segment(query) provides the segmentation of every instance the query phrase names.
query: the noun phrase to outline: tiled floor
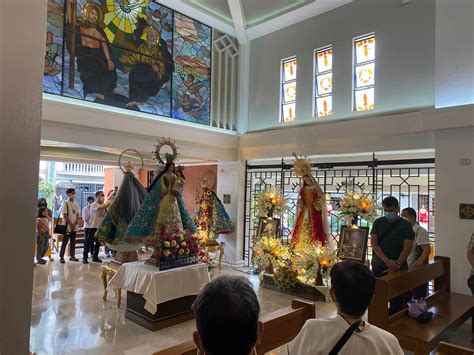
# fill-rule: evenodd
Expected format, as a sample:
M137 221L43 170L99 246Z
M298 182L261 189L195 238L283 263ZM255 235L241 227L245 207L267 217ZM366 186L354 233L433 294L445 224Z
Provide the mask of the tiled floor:
M107 302L102 301L103 290L100 278L102 264L91 263L87 264L68 262L63 265L56 261L45 265L37 265L35 268L30 350L39 354L88 354L147 355L190 339L194 328L194 321L190 321L155 332L150 331L125 318L126 291L122 293L122 309L117 309L117 300L112 292ZM212 274L212 278L222 274L235 274L249 277L259 297L263 314L288 306L292 300L291 296L259 287L258 276L245 274L227 267L221 272L215 270ZM470 325L465 325L451 335L450 341L458 344L472 347L470 329ZM317 317L328 317L335 313L334 305L330 303L316 303Z
M102 264L91 263L87 264L68 262L63 265L56 261L45 265L36 265L35 270L30 350L39 354L104 354L147 355L190 339L194 328L194 320L155 332L150 331L125 318L126 292L122 296L122 309L118 309L114 293L110 293L107 303L102 301L103 290L100 278ZM244 274L225 267L222 272L215 270L212 276L214 277L220 274L237 274L249 277L259 295L263 314L288 306L292 298L291 296L259 287L258 276ZM334 314L335 310L333 304L325 303L317 303L317 317L325 317Z

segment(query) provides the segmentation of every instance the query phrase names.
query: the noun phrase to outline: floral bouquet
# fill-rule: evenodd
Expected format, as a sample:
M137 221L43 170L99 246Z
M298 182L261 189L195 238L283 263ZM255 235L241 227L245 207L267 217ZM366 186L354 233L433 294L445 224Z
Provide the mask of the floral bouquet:
M257 240L256 241L253 247L254 255L253 261L256 265L264 267L269 269L270 273L272 273L274 263L284 266L291 257L291 252L288 246L283 244L280 239L273 235L267 235L269 236L264 236Z
M159 248L160 252L160 256L165 257L170 257L176 255L191 255L196 256L199 252L199 246L197 241L191 233L184 234L176 228L173 234L165 231L165 227L163 225L158 236L154 243L152 241L152 246Z
M298 249L295 253L295 262L299 275L306 278L306 283L308 283L310 279L314 279L316 285L327 285L329 282L329 274L332 267L337 261L336 252L330 248L324 246L318 242L314 243L310 243L304 248Z
M355 193L352 191L347 191L345 195L339 202L340 206L338 209L339 214L338 219L342 220L346 225L351 226L356 223L357 219L361 218L369 222L373 222L378 216L377 209L378 211L379 207L375 202L372 196L364 193Z
M255 205L256 215L259 217L272 217L276 214L277 215L281 215L285 212L289 210L287 205L288 199L281 196L281 190L277 188L271 188L265 191L256 193L255 196Z

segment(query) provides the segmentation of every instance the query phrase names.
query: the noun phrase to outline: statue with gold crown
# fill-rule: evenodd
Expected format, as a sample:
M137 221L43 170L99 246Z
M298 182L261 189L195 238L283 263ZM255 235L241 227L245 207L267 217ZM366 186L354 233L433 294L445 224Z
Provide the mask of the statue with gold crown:
M191 215L186 209L181 193L185 179L176 177L175 163L178 155L176 144L169 139L161 139L156 146L155 157L162 166L161 172L157 175L148 189L149 193L135 217L130 224L125 236L126 241L140 246L142 242L154 248L153 254L149 262L157 265L162 270L197 262L198 247L193 235L197 230ZM173 152L162 155L161 150L166 146Z
M197 204L194 217L195 223L198 229L198 233L201 244L209 246L215 245L219 245L216 239L218 238L220 234L231 234L234 230L234 226L222 203L216 194L211 188L209 179L205 178L201 181L202 191L201 195L197 194L196 203Z
M299 157L293 152L295 159L293 168L295 172L302 180L297 206L297 215L292 236L291 245L296 249L302 248L310 243L319 243L325 247L329 236L327 218L325 194L311 173L311 161L305 157Z
M119 264L132 261L138 260L137 251L137 245L128 243L124 239L125 233L130 223L142 204L147 194L146 190L138 179L134 176L134 165L129 161L124 166L122 163L123 156L127 153L135 153L141 160L141 169L144 165L143 158L139 152L133 149L127 149L120 154L119 161L120 168L124 174L123 180L118 190L117 194L108 210L104 219L97 231L95 237L102 241L108 247L112 250L117 251L114 261Z

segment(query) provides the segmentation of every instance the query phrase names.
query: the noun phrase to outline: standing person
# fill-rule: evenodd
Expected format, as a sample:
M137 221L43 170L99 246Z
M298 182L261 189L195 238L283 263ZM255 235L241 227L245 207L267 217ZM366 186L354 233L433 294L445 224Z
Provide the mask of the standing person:
M112 205L113 202L118 192L118 186L115 186L114 190L110 190L107 195L107 199L105 204L107 208ZM105 255L106 257L110 257L111 256L110 253L112 252L115 256L114 251L112 251L106 244L104 248L105 250Z
M413 229L409 222L399 217L399 202L394 196L389 196L383 200L382 204L384 211L384 216L375 220L371 232L371 242L373 250L372 267L372 271L375 277L381 277L389 273L408 268L407 259L413 247L414 234ZM390 301L390 314L395 313L402 308L403 302L403 296L400 296Z
M471 265L471 271L470 276L468 279L468 285L471 290L471 292L474 296L474 232L471 236L470 241L468 247L467 256L469 261Z
M43 265L47 263L43 258L45 255L48 248L50 236L49 229L50 218L48 215L48 209L43 206L38 208L37 214L36 227L36 242L37 246L36 255L37 263Z
M45 198L39 198L38 201L38 208L43 207L44 207L47 209L48 213L48 217L50 218L49 225L48 227L50 228L50 224L52 220L53 214L52 210L48 208L48 206L47 202ZM49 259L50 261L54 261L54 259L51 254L50 252L49 255ZM48 246L49 248L49 243Z
M368 267L356 261L343 261L334 265L330 272L331 282L330 296L336 306L337 313L335 317L327 319L308 319L299 334L287 345L287 354L292 355L318 355L329 354L334 351L340 355L359 354L385 354L400 355L404 354L396 337L388 332L364 321L362 319L373 299L375 288L375 278ZM343 336L349 333L346 342L342 342ZM336 344L342 345L338 350Z
M78 224L80 217L80 213L79 215L80 208L79 204L75 200L76 196L76 192L74 188L70 188L66 190L67 197L68 195L68 200L63 203L62 209L63 219L63 223L67 226L65 235L63 237L60 253L60 263L65 264L64 256L67 244L70 240L70 261L79 261L75 256L75 244L76 234L79 229Z
M103 191L97 191L95 195L97 200L91 204L89 210L90 214L89 225L89 237L86 241L86 247L84 248L83 261L84 265L88 263L88 251L93 247L92 262L103 262L98 256L100 247L100 241L94 237L96 233L105 216L106 212L105 196Z
M85 244L84 251L90 252L92 256L93 251L93 247L92 246L89 250L87 249L86 248L88 238L89 240L90 218L90 205L95 201L94 197L90 196L88 197L87 198L87 203L84 207L82 211L82 218L84 221L84 227L83 227L85 239Z

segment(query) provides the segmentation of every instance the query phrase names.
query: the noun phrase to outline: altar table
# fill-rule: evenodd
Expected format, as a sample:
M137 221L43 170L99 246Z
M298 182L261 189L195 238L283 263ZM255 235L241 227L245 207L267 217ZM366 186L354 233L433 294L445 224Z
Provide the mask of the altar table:
M143 260L122 264L109 283L109 288L119 288L127 290L127 304L126 317L151 330L158 330L193 318L191 306L200 290L209 282L210 278L206 264L200 263L164 271L160 271L156 266L147 265Z

